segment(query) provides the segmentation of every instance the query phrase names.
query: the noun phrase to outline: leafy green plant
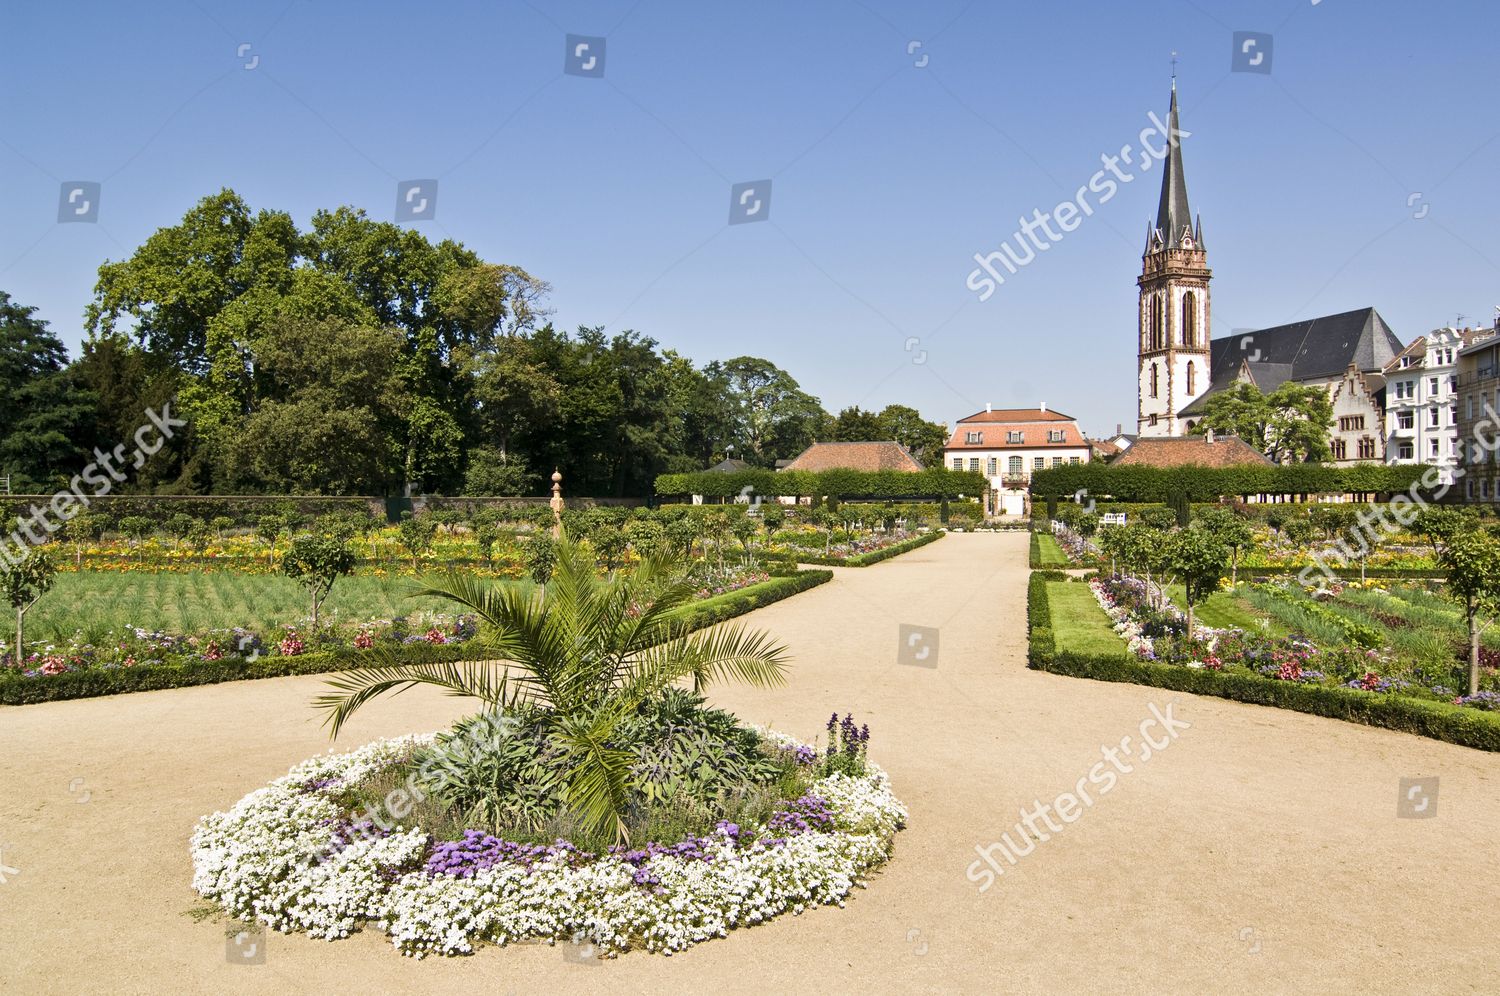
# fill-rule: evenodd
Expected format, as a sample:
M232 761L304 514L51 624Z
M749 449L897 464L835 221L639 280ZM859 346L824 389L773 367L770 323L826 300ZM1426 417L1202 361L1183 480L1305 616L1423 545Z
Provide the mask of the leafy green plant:
M30 549L14 564L7 559L0 562L3 567L0 578L7 601L14 611L16 620L14 658L16 666L20 667L25 659L24 626L25 615L53 585L55 566L47 554L42 550Z
M642 703L689 676L697 689L710 680L732 678L760 686L779 684L785 677L787 654L764 634L732 625L693 632L691 622L675 611L695 598L696 583L685 576L680 559L659 554L601 580L590 555L565 535L557 544L557 564L546 590L524 591L517 586L487 587L456 573L418 593L450 600L475 611L485 625L490 661L406 664L394 656L381 657L332 678L332 691L316 700L334 736L363 704L381 695L427 684L480 701L488 712L539 708L546 732L567 753L565 803L587 825L627 839L626 813L637 784L633 754L618 744L618 728Z
M338 578L352 574L357 560L343 539L336 536L301 535L295 538L282 561L282 572L302 585L311 597L311 620L314 627L318 625L320 607L331 591Z
M133 547L137 549L139 557L143 560L143 554L139 552L141 545L155 532L155 525L152 520L144 516L126 516L120 520L119 527L120 532L127 537Z
M410 512L405 512L398 528L398 541L407 551L411 557L413 568L419 568L420 557L431 548L436 534L438 523L428 516L413 516Z
M524 556L526 568L533 582L539 585L545 585L550 581L556 561L555 541L548 533L540 531L529 537L524 549Z
M1462 607L1468 631L1469 649L1469 696L1475 696L1479 692L1480 643L1482 630L1500 614L1500 539L1488 532L1469 530L1451 534L1439 554L1439 562L1448 572L1448 586L1454 600Z

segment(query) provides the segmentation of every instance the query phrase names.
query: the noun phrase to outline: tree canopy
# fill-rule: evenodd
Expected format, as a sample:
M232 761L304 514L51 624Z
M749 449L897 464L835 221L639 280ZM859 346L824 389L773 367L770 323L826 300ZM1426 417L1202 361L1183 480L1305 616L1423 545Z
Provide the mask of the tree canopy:
M1234 435L1259 448L1276 463L1313 462L1328 460L1331 456L1329 435L1333 420L1332 404L1326 389L1288 382L1266 395L1255 384L1238 382L1233 387L1209 396L1205 402L1203 415L1193 431L1204 435L1210 430Z
M860 424L865 438L896 438L929 464L944 442L945 429L903 405L876 414L848 408L838 421L783 368L750 354L698 364L639 332L585 326L570 332L549 322L548 284L519 266L486 260L454 240L440 241L349 207L317 211L304 229L285 211L254 208L228 188L194 204L178 222L156 231L124 259L104 261L84 317L85 343L75 362L29 309L0 297L0 472L12 473L18 486L41 490L78 472L94 444L109 450L135 433L147 410L167 403L190 424L145 466L134 470L125 490L164 493L426 494L544 494L553 467L561 470L573 495L646 496L659 474L697 472L731 455L763 469Z

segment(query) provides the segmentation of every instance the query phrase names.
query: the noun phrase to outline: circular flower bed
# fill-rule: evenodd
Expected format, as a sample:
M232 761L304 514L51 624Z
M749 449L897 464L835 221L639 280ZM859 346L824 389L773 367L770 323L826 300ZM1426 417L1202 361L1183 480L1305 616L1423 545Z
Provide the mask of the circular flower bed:
M434 744L433 734L373 742L353 752L309 759L229 809L203 818L193 835L194 888L234 917L333 941L373 923L405 954L468 954L478 942L504 943L526 939L590 943L608 955L635 948L671 953L738 928L820 905L841 905L868 872L885 861L906 815L884 772L870 764L861 776L835 772L812 783L799 799L786 802L761 826L745 827L721 821L709 835L587 854L563 839L547 846L506 841L472 829L456 841L435 840L424 830L393 819L383 826L353 819L332 797L404 762L415 750ZM761 730L762 737L785 750L815 757L814 749L780 733Z

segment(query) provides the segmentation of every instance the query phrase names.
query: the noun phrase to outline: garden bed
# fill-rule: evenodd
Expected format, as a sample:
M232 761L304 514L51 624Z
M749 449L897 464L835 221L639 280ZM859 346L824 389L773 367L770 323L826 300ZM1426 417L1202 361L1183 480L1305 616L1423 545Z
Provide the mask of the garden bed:
M1357 680L1348 684L1331 683L1328 675L1304 667L1318 650L1303 641L1252 649L1254 654L1266 651L1262 667L1276 672L1274 677L1245 666L1213 660L1178 663L1150 658L1158 651L1149 634L1157 623L1148 619L1144 626L1128 613L1117 610L1113 625L1117 650L1106 650L1098 645L1098 627L1111 625L1111 618L1098 603L1085 607L1073 592L1089 593L1086 582L1062 582L1060 573L1033 573L1028 591L1029 663L1033 668L1071 676L1148 685L1276 707L1417 734L1483 750L1500 751L1500 713L1430 697L1402 694L1403 684L1388 680ZM1088 640L1078 638L1080 613L1093 619L1082 627L1089 635ZM1349 686L1367 684L1378 690Z
M788 559L799 564L823 566L866 567L901 555L936 541L946 535L942 530L928 533L908 538L880 548L846 557L828 557L820 554L801 551L792 551L786 554Z
M823 905L838 905L886 859L906 815L882 771L861 761L858 773L831 772L817 749L771 731L755 731L762 752L781 756L790 771L806 770L801 796L778 804L767 819L746 826L721 820L709 833L598 851L583 850L564 838L545 844L503 839L475 829L441 837L399 820L358 821L347 800L435 744L433 735L379 741L347 754L313 757L225 811L205 817L193 835L194 888L232 917L332 941L369 926L383 931L404 955L470 954L478 944L534 940L586 944L607 956L635 948L669 954L736 929Z
M341 647L285 654L279 642L263 642L256 634L243 652L237 647L242 636L212 652L203 640L194 642L148 633L147 645L155 647L159 659L81 667L29 676L12 668L0 667L0 705L14 705L243 680L334 672L359 665L365 649L350 642ZM801 571L791 575L775 577L747 587L703 599L678 610L692 619L694 628L702 628L796 594L832 579L829 571ZM414 660L448 661L483 658L486 654L479 645L468 646L471 631L461 640L450 639L448 633L440 633L441 641L431 638L429 630L418 627L419 639L408 643L409 631L396 638ZM462 630L461 622L455 617L452 624ZM69 665L68 657L59 653L64 665Z

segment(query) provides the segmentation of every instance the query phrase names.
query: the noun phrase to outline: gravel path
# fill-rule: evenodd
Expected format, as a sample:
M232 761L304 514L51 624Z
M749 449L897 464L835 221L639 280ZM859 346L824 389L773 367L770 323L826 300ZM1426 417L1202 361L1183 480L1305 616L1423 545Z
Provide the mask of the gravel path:
M715 698L747 718L812 738L834 708L871 725L873 753L912 812L892 863L847 905L740 931L669 959L635 953L610 962L578 962L566 946L489 947L470 959L403 960L373 931L333 944L272 934L258 965L229 961L223 924L194 921L187 840L199 815L225 806L329 744L307 702L323 686L319 678L286 678L0 710L0 989L16 992L826 992L834 985L872 992L1500 991L1492 923L1500 882L1489 839L1500 822L1500 757L1387 731L1211 699L1034 673L1025 669L1026 534L957 535L870 569L837 571L836 581L757 612L751 619L787 642L797 658L790 686L771 692L724 688ZM340 739L340 749L380 736L438 728L465 711L460 701L414 691L367 708ZM1397 818L1399 779L1440 777L1435 819ZM899 624L938 627L936 668L896 663ZM1028 843L1015 828L1023 808L1073 794ZM1005 833L1028 853L1012 865L993 849L999 876L975 854ZM1147 758L1140 726L1154 710L1188 725L1166 740L1160 724L1143 732L1162 745ZM1132 738L1111 767L1100 750Z

